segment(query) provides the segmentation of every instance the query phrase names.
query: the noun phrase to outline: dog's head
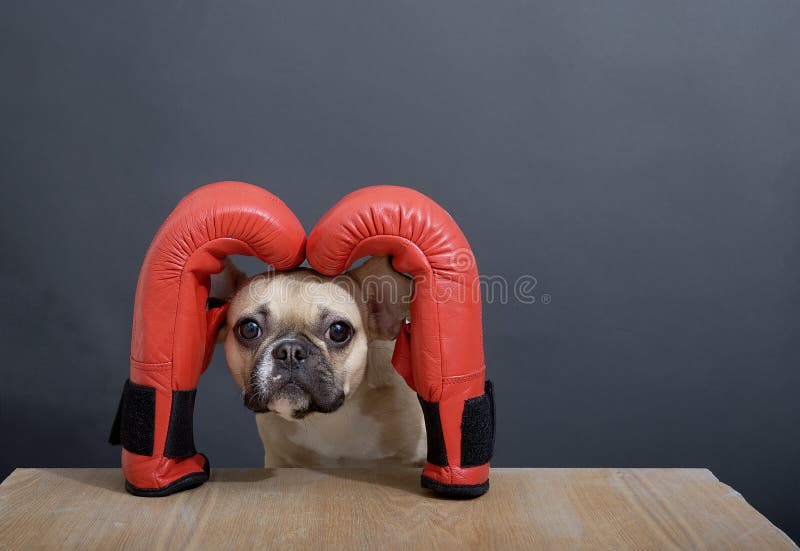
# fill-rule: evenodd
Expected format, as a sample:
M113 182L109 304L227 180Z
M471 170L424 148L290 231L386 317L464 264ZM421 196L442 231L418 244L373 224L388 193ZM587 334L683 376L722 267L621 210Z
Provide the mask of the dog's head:
M226 359L233 378L242 387L245 406L256 412L274 411L286 419L300 419L313 412L329 413L338 409L364 380L370 340L393 340L408 314L408 303L411 292L411 280L392 269L387 257L372 258L359 267L333 279L308 269L299 269L288 272L268 272L248 279L229 262L224 272L212 282L212 295L230 298L230 307L218 340L225 343Z

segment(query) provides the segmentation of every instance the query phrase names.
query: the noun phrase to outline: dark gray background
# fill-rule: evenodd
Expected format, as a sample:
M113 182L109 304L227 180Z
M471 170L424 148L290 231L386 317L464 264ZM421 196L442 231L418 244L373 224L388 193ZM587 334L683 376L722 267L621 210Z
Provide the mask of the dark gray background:
M418 188L451 211L473 244L482 272L510 278L532 273L551 304L487 304L484 318L486 355L499 402L496 466L706 466L796 539L800 536L798 505L800 343L798 339L800 250L800 3L786 2L594 2L562 2L3 2L0 17L0 173L2 177L2 383L0 387L1 477L17 466L116 466L119 451L104 444L128 365L132 303L138 268L153 233L180 198L199 184L234 178L263 186L285 199L308 229L339 197L362 185L391 182ZM216 466L259 465L261 441L219 354L201 383L196 420L198 445Z

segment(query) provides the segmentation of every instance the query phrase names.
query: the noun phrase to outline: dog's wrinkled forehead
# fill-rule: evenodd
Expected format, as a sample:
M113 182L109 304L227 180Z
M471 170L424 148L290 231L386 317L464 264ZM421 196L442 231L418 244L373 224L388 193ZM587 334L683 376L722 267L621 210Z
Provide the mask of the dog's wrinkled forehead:
M289 272L268 272L249 279L236 293L232 300L228 315L228 320L234 324L243 317L259 313L269 320L267 331L280 329L282 332L307 330L310 324L337 321L347 321L356 329L360 328L362 306L356 299L357 294L351 280L344 276L337 278L324 277L310 270L302 269Z

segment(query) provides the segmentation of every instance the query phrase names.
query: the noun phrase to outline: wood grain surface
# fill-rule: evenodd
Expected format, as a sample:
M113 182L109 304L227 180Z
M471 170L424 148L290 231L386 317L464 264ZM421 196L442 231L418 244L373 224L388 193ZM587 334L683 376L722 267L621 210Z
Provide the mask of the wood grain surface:
M419 487L418 469L375 471L283 469L215 469L209 482L199 488L165 498L138 498L125 493L119 469L17 469L0 487L0 548L59 547L89 549L139 548L144 549L398 549L659 549L798 549L789 539L753 508L736 491L718 481L711 472L703 469L492 469L490 493L473 501L456 501L437 498Z

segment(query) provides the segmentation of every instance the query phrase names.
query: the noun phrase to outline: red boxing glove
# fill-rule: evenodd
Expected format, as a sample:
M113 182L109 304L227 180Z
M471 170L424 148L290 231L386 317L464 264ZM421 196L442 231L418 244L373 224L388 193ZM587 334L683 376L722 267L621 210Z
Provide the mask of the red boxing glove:
M486 380L482 338L480 289L477 268L467 240L451 216L431 199L412 189L392 186L375 186L361 189L344 197L318 222L308 238L307 257L313 269L330 276L340 274L360 257L391 255L393 268L414 277L414 294L410 305L411 321L398 335L393 362L396 369L419 395L426 423L428 446L427 462L422 475L422 485L439 493L456 497L476 497L488 491L489 462L494 446L494 406L491 382Z
M110 441L122 445L122 466L128 492L136 495L163 496L200 485L209 478L209 465L205 456L197 452L194 446L192 419L197 384L211 357L218 329L224 318L227 307L207 308L211 275L220 272L228 255L254 255L278 270L294 269L304 260L305 232L292 211L276 197L262 188L239 182L219 182L199 188L182 200L160 228L147 252L140 273L135 297L129 378L126 382Z

